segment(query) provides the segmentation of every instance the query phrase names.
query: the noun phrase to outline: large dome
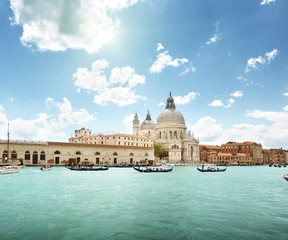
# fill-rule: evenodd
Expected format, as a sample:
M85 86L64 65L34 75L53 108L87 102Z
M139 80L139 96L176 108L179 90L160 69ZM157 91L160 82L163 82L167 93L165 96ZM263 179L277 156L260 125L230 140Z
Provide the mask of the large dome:
M175 109L164 109L159 115L157 119L157 123L176 123L185 124L185 121L183 116L180 111L179 111Z
M160 113L157 119L157 123L174 123L185 124L185 120L183 116L180 111L176 110L174 100L170 92L170 95L167 100L166 104L166 108Z

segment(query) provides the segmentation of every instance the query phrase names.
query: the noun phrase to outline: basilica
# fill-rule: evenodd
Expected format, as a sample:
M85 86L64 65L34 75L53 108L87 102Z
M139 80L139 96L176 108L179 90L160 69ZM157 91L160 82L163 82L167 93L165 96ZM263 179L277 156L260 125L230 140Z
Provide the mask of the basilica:
M180 162L191 163L200 160L199 149L199 140L192 135L190 131L187 132L187 129L184 118L180 111L176 109L175 103L173 98L170 92L170 95L167 99L165 108L159 115L156 124L152 119L149 110L144 121L140 124L139 118L137 114L135 114L133 122L133 134L146 136L150 138L155 142L160 143L164 151L168 151L168 159L169 163L182 163Z

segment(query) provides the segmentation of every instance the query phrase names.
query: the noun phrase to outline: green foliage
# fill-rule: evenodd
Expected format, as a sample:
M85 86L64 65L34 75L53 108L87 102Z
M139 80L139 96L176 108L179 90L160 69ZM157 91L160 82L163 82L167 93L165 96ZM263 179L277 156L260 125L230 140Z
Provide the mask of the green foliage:
M154 156L155 156L161 159L168 156L168 152L162 149L162 147L160 143L158 143L154 142Z

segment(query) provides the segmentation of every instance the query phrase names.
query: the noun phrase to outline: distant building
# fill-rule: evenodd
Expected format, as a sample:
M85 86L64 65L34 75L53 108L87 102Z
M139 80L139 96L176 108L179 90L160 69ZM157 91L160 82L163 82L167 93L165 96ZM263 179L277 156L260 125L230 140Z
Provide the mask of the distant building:
M288 151L281 148L279 149L263 149L263 154L264 162L267 164L287 164L288 162Z
M200 145L201 153L200 151L201 161L206 162L218 164L247 165L259 165L266 164L263 157L262 148L261 144L253 142L245 142L241 143L231 142L227 142L226 144L222 144L221 147L217 146Z

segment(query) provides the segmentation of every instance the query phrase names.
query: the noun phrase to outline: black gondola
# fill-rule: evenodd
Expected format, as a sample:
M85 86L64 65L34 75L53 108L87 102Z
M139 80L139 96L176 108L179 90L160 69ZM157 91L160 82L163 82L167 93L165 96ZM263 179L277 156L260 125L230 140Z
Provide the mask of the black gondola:
M205 168L203 164L202 167L202 168L197 167L197 170L201 172L222 172L226 171L227 168L223 168L221 169L217 167L213 167L209 166Z
M153 167L140 168L140 166L138 167L133 166L133 170L134 169L139 172L151 173L152 172L170 172L173 170L173 166L172 168L163 168L155 167L153 170Z
M77 165L79 166L75 165L77 166L64 166L67 168L71 170L80 171L102 171L110 169L108 168L110 167L102 166L83 166L79 165L81 166Z

